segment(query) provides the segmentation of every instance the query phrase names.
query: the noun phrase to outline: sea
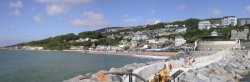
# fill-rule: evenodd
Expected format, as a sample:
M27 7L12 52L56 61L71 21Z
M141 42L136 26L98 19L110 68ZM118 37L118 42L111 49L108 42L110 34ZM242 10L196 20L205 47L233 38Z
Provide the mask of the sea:
M89 54L77 52L73 52L53 51L38 51L18 50L0 49L0 82L61 82L81 74L91 73L90 72L94 73L100 70L108 70L113 67L118 68L119 68L125 65L133 63L142 63L157 60L155 59L143 58L130 56L118 55L99 55Z

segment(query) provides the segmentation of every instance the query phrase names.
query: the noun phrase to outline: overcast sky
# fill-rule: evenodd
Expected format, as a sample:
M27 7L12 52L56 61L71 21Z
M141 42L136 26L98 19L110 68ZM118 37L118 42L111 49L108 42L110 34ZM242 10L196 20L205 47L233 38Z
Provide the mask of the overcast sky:
M247 17L250 18L250 0L0 0L0 46L4 46L17 43L30 41L34 40L38 40L63 34L72 33L76 34L80 32L99 29L104 27L111 26L130 26L148 24L152 24L160 22L166 22L180 20L184 20L190 18L213 18L233 15L239 18Z

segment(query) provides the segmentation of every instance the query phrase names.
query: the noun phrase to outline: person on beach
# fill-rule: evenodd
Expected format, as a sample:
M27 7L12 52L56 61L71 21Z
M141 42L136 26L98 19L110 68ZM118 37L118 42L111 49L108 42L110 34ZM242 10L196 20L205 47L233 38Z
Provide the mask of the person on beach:
M168 64L168 59L165 59L164 68L165 71L168 67L167 68Z
M188 62L188 57L186 58L184 58L184 67L186 67Z
M189 60L189 66L193 67L191 66L193 66L193 61L194 63L193 58L194 57L190 57Z
M170 73L172 70L172 64L170 64L169 67Z
M193 62L191 57L188 57L188 61L189 67L192 65L192 61Z

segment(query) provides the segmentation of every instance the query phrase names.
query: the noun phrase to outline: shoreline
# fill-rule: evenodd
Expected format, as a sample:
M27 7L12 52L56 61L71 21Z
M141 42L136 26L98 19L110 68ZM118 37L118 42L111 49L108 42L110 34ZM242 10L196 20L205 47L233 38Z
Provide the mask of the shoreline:
M130 52L126 51L122 52L110 51L103 51L89 50L84 51L80 50L64 50L62 51L71 52L78 52L85 53L94 54L98 54L103 55L101 54L106 55L138 55L153 56L175 56L179 53L177 52Z
M175 56L179 53L177 52L133 52L129 51L131 52L126 51L122 52L110 51L104 51L88 50L84 50L86 51L80 50L26 50L28 51L42 51L51 52L55 51L64 52L75 52L84 53L92 55L115 55L130 56L142 58L157 59L166 59L172 57L170 56ZM6 48L4 49L13 50L24 50L26 49L12 49Z
M90 54L99 55L115 55L130 56L142 58L157 59L166 59L172 56L175 56L179 53L177 52L122 52L106 51L81 51L77 50L77 51L68 50L66 51L73 52L77 52Z

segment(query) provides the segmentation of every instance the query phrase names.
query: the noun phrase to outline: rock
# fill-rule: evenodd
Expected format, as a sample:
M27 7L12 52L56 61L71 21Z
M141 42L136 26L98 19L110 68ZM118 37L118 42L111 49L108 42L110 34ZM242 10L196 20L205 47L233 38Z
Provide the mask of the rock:
M120 69L116 68L113 68L113 67L108 71L111 72L121 72Z
M202 81L203 82L211 82L211 79L208 77L202 74L198 73L196 74L198 75L196 75L198 79L201 79Z
M94 77L98 79L98 82L111 82L112 81L111 78L108 77L101 72L97 72L99 73L94 74Z
M244 78L244 77L238 74L237 73L235 79L239 80Z
M235 73L241 75L247 75L248 71L244 70L240 70L239 69L235 70Z
M68 80L62 81L65 82L82 82L81 78L85 77L83 75L79 75L75 77Z

